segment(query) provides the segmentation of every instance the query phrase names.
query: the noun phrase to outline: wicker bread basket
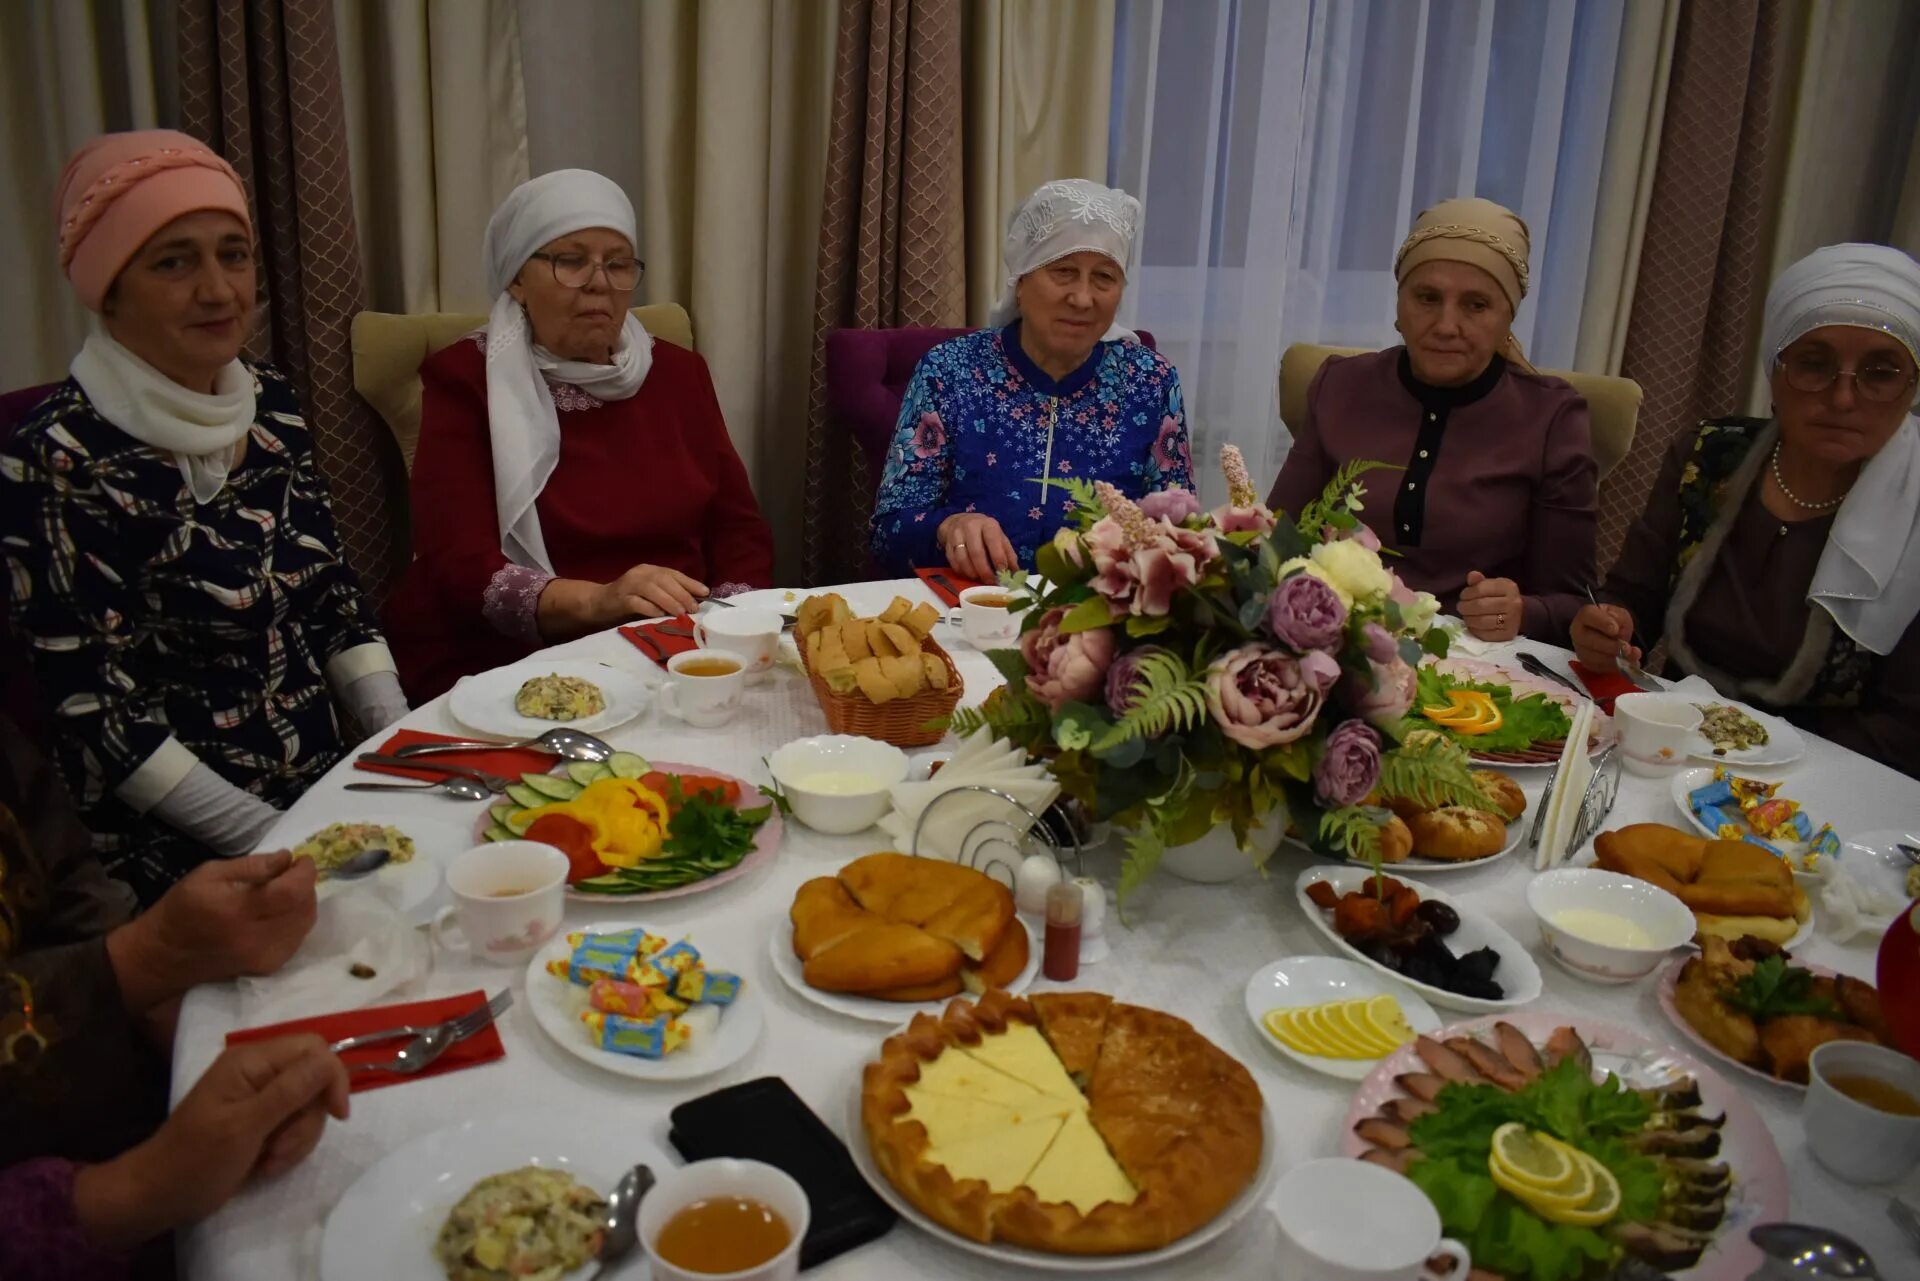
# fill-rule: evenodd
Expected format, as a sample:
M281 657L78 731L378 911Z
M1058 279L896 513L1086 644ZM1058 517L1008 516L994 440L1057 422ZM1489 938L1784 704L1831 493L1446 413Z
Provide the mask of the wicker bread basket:
M817 699L824 712L830 732L865 736L903 748L927 746L939 742L945 735L944 728L928 728L928 722L942 721L953 713L964 692L963 680L950 655L932 639L922 640L922 651L936 655L950 673L946 690L926 690L914 696L878 704L857 693L845 694L835 693L810 664L804 639L799 645L801 660Z

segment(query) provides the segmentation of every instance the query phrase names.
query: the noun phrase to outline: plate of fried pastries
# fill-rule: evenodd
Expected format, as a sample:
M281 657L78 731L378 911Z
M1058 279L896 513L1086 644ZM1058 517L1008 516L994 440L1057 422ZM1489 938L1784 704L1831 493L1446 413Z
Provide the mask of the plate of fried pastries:
M1649 882L1677 896L1694 912L1700 936L1732 940L1750 936L1790 948L1812 936L1814 924L1810 898L1798 885L1786 860L1747 841L1715 840L1663 824L1642 823L1599 834L1594 843L1594 866Z
M1520 844L1528 826L1521 821L1528 808L1528 800L1518 781L1498 770L1476 769L1473 776L1500 810L1494 813L1462 806L1427 806L1411 798L1396 798L1379 802L1393 814L1382 830L1382 860L1400 874L1417 875L1483 866L1511 854ZM1348 859L1353 863L1371 866L1365 859Z

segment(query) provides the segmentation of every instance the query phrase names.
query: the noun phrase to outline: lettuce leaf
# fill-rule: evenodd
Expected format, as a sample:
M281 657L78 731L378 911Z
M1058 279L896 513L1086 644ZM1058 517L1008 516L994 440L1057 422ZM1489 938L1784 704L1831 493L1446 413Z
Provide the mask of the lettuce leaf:
M1418 668L1416 700L1408 716L1417 727L1438 730L1470 751L1520 751L1541 742L1564 740L1571 729L1571 721L1560 705L1544 694L1532 693L1516 699L1510 686L1462 679L1443 672L1430 664ZM1459 734L1420 715L1420 707L1449 704L1448 693L1455 691L1474 691L1490 695L1503 718L1501 728L1478 736Z

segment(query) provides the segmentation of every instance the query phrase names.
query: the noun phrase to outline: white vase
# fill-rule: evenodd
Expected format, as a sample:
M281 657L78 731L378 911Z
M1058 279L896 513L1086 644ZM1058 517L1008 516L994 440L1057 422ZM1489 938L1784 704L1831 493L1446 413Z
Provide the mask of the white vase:
M1256 857L1238 846L1231 823L1221 823L1197 841L1169 847L1163 852L1159 865L1162 870L1188 881L1210 884L1227 882L1253 871ZM1263 859L1273 853L1286 826L1284 815L1269 815L1266 823L1251 830L1249 844Z

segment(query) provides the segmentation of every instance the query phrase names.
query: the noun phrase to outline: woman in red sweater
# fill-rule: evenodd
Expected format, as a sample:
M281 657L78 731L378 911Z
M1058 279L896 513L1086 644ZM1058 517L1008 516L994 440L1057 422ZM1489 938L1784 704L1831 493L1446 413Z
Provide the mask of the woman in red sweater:
M488 224L484 250L496 299L487 326L424 362L421 429L412 477L415 558L387 608L386 625L403 683L416 703L441 694L461 677L512 662L538 649L634 619L690 611L704 597L771 585L774 545L724 423L707 367L698 355L652 339L628 309L644 266L634 257L634 215L618 185L588 170L562 170L534 179L513 191Z

